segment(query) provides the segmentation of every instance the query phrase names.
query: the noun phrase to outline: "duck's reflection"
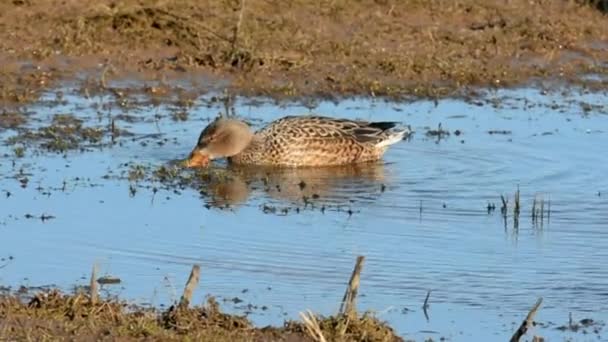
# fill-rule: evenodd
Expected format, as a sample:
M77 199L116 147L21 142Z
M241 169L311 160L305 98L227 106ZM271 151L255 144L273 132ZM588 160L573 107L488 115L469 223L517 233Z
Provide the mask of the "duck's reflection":
M372 200L382 192L390 182L385 171L385 165L381 163L364 163L344 166L300 168L239 167L232 165L218 171L208 173L204 179L201 192L209 205L220 208L233 207L244 203L253 198L278 201L291 205L318 206L344 206L359 200Z

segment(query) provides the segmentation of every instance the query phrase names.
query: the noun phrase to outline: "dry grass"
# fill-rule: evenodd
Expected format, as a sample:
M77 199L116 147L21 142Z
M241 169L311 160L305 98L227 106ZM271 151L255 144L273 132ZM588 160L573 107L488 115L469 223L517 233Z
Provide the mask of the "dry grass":
M187 308L176 306L164 312L139 307L115 300L100 300L95 304L91 303L89 296L83 294L67 295L56 291L40 292L28 303L15 296L0 296L0 340L34 340L38 341L64 339L72 339L75 335L80 340L134 340L147 339L173 341L192 340L217 341L323 341L308 335L305 323L289 322L280 328L256 328L244 317L222 313L216 301L211 298L205 306L198 306ZM365 341L401 341L389 327L370 316L366 316L346 322L340 317L317 318L310 312L307 317L315 323L319 336L325 336L328 341Z

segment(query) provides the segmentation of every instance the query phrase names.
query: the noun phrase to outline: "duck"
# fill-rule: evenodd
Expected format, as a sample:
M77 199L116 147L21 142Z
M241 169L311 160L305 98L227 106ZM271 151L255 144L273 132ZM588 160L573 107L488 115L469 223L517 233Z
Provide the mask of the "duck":
M232 164L289 167L307 167L344 165L379 161L390 146L407 138L412 132L409 127L398 128L399 123L385 121L371 122L358 120L340 119L317 115L294 115L283 117L254 132L248 124L238 119L218 116L202 130L196 145L184 163L188 168L207 167L211 160L225 158Z

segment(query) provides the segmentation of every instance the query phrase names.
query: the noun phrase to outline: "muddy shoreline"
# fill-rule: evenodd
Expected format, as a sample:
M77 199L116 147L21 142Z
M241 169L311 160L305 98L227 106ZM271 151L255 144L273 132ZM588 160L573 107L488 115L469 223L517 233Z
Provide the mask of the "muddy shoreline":
M35 292L30 299L24 302L22 296L0 296L0 338L4 340L25 339L44 340L50 338L54 340L78 336L78 340L105 340L112 339L131 340L151 338L174 341L187 339L217 341L317 341L308 334L306 324L288 320L283 327L256 327L244 316L224 314L214 298L209 298L205 305L188 308L172 307L164 311L141 307L116 299L105 299L93 304L88 296L83 294L66 294L53 290ZM341 340L374 341L405 341L396 335L391 328L367 314L347 323L343 317L318 317L324 336L333 341L341 334ZM348 328L342 332L337 329Z
M95 265L89 286L76 286L72 293L65 293L51 286L35 287L20 286L16 291L0 286L0 340L29 339L37 340L62 339L77 335L79 340L111 340L159 339L173 341L188 339L222 341L309 341L314 342L337 341L402 341L415 341L399 335L385 322L379 319L376 312L357 313L356 302L364 256L357 260L338 313L330 316L322 316L307 310L300 312L300 320L285 320L282 326L256 326L248 319L246 310L244 315L224 313L215 297L207 296L204 305L191 304L193 293L199 289L200 266L193 267L180 300L167 308L150 307L124 300L118 297L109 295L99 298L100 286L121 284L120 278L104 276L97 278ZM535 317L543 302L540 297L521 323L514 322L510 325L519 327L514 331L511 341L517 341L526 335L534 334L534 340L544 340L538 334L538 326L543 329L553 329L566 333L594 334L599 338L605 323L588 318L574 321L571 313L568 324L559 325L552 322L536 322ZM421 309L428 321L429 298L432 291L428 291ZM441 341L453 339L441 335L437 332L428 332ZM235 297L231 300L236 303L241 302L241 298ZM435 338L429 337L424 341L433 342Z
M398 98L451 96L478 87L505 87L525 84L539 79L581 84L594 88L605 88L606 80L586 78L589 74L606 75L608 67L603 61L608 60L608 28L606 16L594 6L574 1L494 1L480 2L469 0L455 2L368 0L354 3L343 1L320 2L304 0L288 4L278 1L120 1L7 1L0 5L0 61L3 66L0 76L0 103L26 102L36 98L38 92L62 80L92 81L104 87L110 80L140 79L157 85L172 79L189 80L199 91L227 89L234 94L268 96L277 98L334 97L357 95Z
M289 341L294 342L357 341L378 342L382 341L411 342L416 341L398 333L379 317L380 313L373 311L357 312L355 305L359 283L358 274L355 282L352 277L347 287L347 293L354 290L354 296L343 299L349 308L329 316L322 316L308 309L300 312L300 320L285 320L282 325L257 326L248 319L248 312L260 309L252 304L245 305L251 308L241 313L225 313L219 300L211 295L207 296L204 304L191 303L192 292L200 290L195 279L189 278L180 301L166 308L152 307L123 299L114 295L109 295L99 298L99 286L120 284L120 278L112 278L111 282L105 277L96 278L93 272L90 286L76 286L72 292L64 292L52 286L30 287L22 286L15 290L0 285L0 340L45 340L68 339L75 336L80 340L123 340L160 339L170 341L182 341L186 339L217 341ZM543 341L542 335L550 330L557 331L565 336L572 334L592 335L600 339L606 323L586 317L574 319L571 312L567 323L535 320L536 315L544 302L540 297L527 314L522 312L522 321L509 323L514 329L511 341L516 341L527 336L533 336L535 340ZM445 336L440 332L428 330L427 342L452 340L455 336ZM430 291L429 290L420 311L429 319L428 315ZM237 304L242 301L238 296L230 300Z
M223 313L215 297L208 297L204 305L191 307L193 293L198 288L200 276L200 266L194 264L180 300L167 309L147 308L112 297L104 299L99 299L99 286L106 284L120 284L120 278L111 277L112 281L108 282L107 277L97 277L97 265L93 267L89 286L79 288L72 294L65 294L55 289L31 290L22 286L16 293L0 287L0 339L31 339L64 338L75 335L80 339L133 339L150 338L166 340L182 340L187 339L217 341L363 341L406 341L395 333L393 329L369 312L359 314L356 309L356 300L364 257L359 257L349 283L339 312L332 316L325 317L317 315L309 310L300 314L302 322L287 320L282 327L255 327L245 316ZM236 296L234 302L241 300Z

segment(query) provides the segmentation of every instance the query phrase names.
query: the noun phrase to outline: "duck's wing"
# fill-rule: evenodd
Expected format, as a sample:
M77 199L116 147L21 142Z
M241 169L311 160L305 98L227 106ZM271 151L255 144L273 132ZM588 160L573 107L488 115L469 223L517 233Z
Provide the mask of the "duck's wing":
M404 138L410 131L406 129L397 129L399 123L395 122L371 122L343 119L337 119L320 116L289 116L275 121L259 132L264 136L284 139L288 138L295 140L350 140L362 144L376 145L380 144L383 146L392 144Z

